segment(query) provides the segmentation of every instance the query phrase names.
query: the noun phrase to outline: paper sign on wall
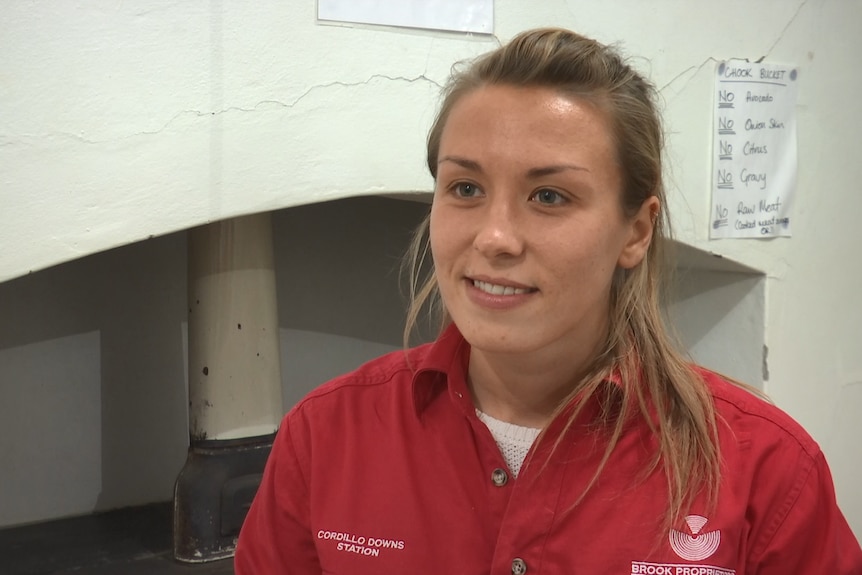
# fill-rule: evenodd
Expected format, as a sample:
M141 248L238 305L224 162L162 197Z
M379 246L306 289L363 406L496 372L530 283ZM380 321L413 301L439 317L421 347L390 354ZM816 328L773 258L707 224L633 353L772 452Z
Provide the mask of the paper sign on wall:
M791 207L795 193L797 166L796 120L797 74L795 67L750 63L740 59L719 63L716 74L715 90L712 209L710 238L765 238L791 235Z
M489 34L493 33L493 0L318 0L318 19L325 20L362 23L480 33Z

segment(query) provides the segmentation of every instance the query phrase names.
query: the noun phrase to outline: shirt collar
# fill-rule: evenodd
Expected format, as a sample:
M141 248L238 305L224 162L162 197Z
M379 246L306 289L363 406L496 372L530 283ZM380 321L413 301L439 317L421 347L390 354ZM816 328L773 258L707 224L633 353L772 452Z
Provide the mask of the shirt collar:
M470 354L470 346L453 322L444 329L435 342L426 347L426 353L418 360L412 382L412 387L414 406L417 417L421 417L427 407L446 389L452 401L459 406L464 413L472 412L475 410L466 380ZM623 391L622 375L617 367L610 372L605 381L608 385L612 385ZM571 409L577 403L577 399L566 408Z
M427 353L418 361L412 381L413 400L417 417L420 417L433 400L444 390L448 390L451 399L465 410L472 410L473 406L466 380L470 353L470 345L452 322L434 342L427 347Z

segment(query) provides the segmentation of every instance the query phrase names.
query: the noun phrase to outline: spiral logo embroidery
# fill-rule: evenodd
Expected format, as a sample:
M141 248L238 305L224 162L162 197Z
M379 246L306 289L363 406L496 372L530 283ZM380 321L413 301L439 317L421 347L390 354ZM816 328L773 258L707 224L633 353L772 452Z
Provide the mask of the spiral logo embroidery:
M689 515L684 519L692 534L685 533L671 529L669 535L669 542L674 552L683 559L689 561L701 561L713 555L718 549L721 537L720 530L710 531L705 533L701 533L709 519L698 515Z

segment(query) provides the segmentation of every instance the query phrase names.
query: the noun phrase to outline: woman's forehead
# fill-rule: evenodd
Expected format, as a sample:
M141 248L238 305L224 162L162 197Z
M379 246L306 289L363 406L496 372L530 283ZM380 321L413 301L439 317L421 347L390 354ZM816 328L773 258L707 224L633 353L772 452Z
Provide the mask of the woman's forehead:
M549 88L537 87L517 87L505 85L493 85L479 88L467 94L454 104L442 132L438 161L448 154L471 156L492 156L496 154L511 155L514 159L523 154L545 155L552 162L570 160L572 155L587 156L592 160L606 154L614 155L613 140L605 115L597 106L582 98L577 98Z

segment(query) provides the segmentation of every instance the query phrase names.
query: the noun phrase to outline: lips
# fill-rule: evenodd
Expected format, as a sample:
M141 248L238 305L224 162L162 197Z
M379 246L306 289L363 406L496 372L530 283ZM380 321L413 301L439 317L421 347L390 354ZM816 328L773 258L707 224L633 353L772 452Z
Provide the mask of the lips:
M536 289L524 286L498 283L476 279L472 279L471 282L474 287L483 292L491 295L502 296L508 296L525 294L537 291Z

